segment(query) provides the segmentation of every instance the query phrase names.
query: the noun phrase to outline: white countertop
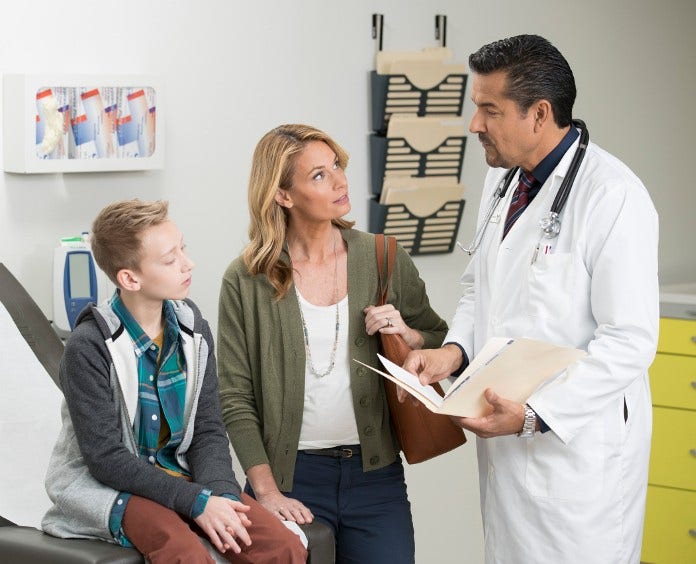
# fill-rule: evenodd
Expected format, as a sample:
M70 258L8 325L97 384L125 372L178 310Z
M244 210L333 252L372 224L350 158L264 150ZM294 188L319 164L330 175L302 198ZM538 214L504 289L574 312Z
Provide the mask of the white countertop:
M660 301L663 302L687 304L696 305L696 283L684 283L682 284L677 284L665 285L660 287Z
M676 284L664 285L660 287L660 309L662 317L673 317L687 319L696 319L696 283L682 283Z

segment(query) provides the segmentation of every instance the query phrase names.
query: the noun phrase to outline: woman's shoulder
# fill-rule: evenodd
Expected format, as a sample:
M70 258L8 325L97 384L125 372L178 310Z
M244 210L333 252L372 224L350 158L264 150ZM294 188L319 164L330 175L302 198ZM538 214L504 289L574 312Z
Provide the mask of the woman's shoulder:
M248 276L249 274L246 264L244 260L243 255L239 255L228 265L223 275L223 279L233 279Z
M373 243L374 242L375 234L356 229L357 228L348 228L342 230L342 232L344 239L350 242Z

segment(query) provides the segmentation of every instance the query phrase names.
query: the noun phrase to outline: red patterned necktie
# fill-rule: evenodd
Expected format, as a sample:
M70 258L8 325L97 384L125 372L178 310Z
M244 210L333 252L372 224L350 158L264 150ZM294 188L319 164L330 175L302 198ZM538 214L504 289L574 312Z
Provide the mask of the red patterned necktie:
M503 240L512 226L522 214L529 202L529 191L536 185L536 179L529 173L523 170L520 174L518 185L512 197L507 217L504 225Z

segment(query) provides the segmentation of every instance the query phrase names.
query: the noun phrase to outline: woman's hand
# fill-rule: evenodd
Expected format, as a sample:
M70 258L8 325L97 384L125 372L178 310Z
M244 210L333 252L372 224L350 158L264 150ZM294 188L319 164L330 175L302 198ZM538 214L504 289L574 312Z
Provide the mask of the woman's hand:
M311 511L297 499L286 497L279 490L268 464L258 464L247 469L247 477L250 482L256 498L260 504L281 520L293 521L299 524L307 524L312 522L314 517Z
M251 539L247 530L251 523L246 514L250 510L249 506L242 503L218 496L209 496L204 512L193 520L207 535L212 543L222 554L231 548L236 555L241 552L240 542L247 546L251 545Z
M279 490L265 495L257 495L257 501L263 506L277 517L282 520L292 521L301 524L311 523L314 517L311 511L303 504L299 500L285 496Z
M390 304L386 304L381 306L369 306L364 309L365 316L365 324L367 335L373 335L378 332L388 334L400 334L407 344L413 349L421 349L425 341L419 331L409 328L403 320L399 311Z

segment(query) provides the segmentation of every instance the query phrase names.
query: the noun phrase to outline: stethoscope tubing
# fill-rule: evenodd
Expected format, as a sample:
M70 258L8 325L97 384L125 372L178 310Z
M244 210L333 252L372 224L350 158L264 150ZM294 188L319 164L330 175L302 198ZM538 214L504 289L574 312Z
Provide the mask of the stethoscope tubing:
M589 141L589 133L584 120L574 119L571 124L581 130L579 144L569 166L568 171L555 197L549 212L549 216L559 223L552 236L556 237L560 229L560 215L568 199L574 181L584 158ZM464 251L471 255L478 249L485 233L486 228L492 217L495 210L506 195L509 187L516 176L520 167L513 167L506 172L495 193L483 222L479 227L471 244L466 248L459 244Z

